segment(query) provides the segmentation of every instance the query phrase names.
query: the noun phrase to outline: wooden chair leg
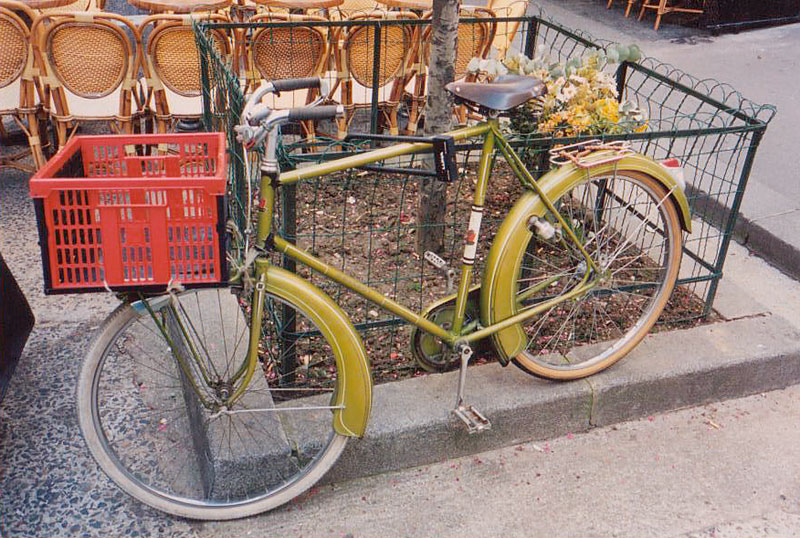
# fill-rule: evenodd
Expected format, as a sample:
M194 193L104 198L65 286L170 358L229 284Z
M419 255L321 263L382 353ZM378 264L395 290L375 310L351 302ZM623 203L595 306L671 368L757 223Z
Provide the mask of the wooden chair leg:
M613 3L613 0L608 0L607 5L607 9L610 9Z
M661 19L661 17L668 11L666 7L667 0L660 0L657 13L654 29L656 32L659 28Z
M628 0L625 13L625 18L629 17L631 10L633 6L637 0Z
M35 170L37 170L45 163L44 154L42 149L42 145L39 119L36 112L27 113L28 129L28 141L34 163Z
M67 126L65 122L56 120L56 132L58 144L57 150L63 148L66 143L67 139Z
M650 4L650 0L643 0L643 3L639 13L638 18L637 20L641 21L643 18L647 8Z

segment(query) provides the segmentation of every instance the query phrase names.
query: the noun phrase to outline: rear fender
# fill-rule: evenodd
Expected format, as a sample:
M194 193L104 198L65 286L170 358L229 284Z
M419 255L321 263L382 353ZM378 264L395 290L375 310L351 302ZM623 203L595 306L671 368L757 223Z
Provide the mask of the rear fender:
M515 313L516 277L526 245L532 233L528 230L528 222L532 216L544 217L547 208L535 192L527 191L520 197L501 224L488 254L481 291L481 324L486 327L510 317ZM616 171L636 171L651 176L664 185L677 209L684 230L691 232L691 217L687 199L679 184L661 165L646 156L635 154L618 161L586 170L571 164L565 165L549 172L538 181L538 185L550 200L556 200L573 187L594 177L612 174ZM505 364L522 351L528 339L518 324L491 335L501 362Z

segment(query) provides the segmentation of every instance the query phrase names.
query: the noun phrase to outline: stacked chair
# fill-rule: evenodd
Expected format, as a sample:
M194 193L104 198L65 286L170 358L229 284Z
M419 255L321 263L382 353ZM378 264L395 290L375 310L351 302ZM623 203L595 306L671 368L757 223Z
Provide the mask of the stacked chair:
M513 42L516 36L520 23L519 21L509 21L505 22L497 22L496 29L491 45L497 52L500 59L505 57ZM525 15L528 7L528 0L489 0L487 7L497 18L508 18L521 17Z
M269 27L257 29L247 42L244 55L248 89L253 89L263 80L278 80L288 78L299 78L317 76L322 76L329 62L329 39L327 28L313 25L286 27ZM317 90L302 90L284 92L279 95L269 94L265 98L270 108L281 109L304 106L318 97ZM297 14L265 13L252 17L251 22L306 22L313 23L327 20L319 16ZM315 133L313 122L309 121L302 124L305 137L312 138Z
M45 94L49 96L46 103L55 126L59 148L63 147L82 122L90 121L106 121L115 132L130 133L135 113L133 109L134 94L140 62L138 29L126 18L116 14L89 11L85 13L62 13L42 15L35 20L32 31L41 59L40 76L45 85Z
M0 0L0 137L7 140L7 134L3 128L2 120L8 116L20 127L27 137L35 169L44 163L39 123L41 108L42 89L38 80L38 65L32 45L30 23L36 16L26 4L12 0ZM29 153L25 152L4 153L0 159L0 165L30 171L30 167L21 162Z
M467 72L467 66L473 57L486 58L491 48L496 31L496 23L490 19L495 16L492 10L485 8L462 8L460 10L460 19L486 19L485 21L467 22L462 21L459 25L455 67L455 80L466 80L470 78ZM406 130L408 134L415 134L424 111L425 100L427 93L427 66L430 58L431 26L426 26L421 39L422 44L415 64L413 80L405 87L410 94L411 104L409 108L408 126ZM463 123L466 119L466 109L457 106L455 113L459 122Z
M148 17L138 27L139 34L149 36L142 44L142 65L144 76L139 82L139 99L146 113L154 118L159 132L173 131L178 120L199 120L203 113L201 95L200 61L190 15L161 14ZM232 56L231 36L221 31L213 31L212 38L217 51L224 59ZM203 18L214 22L227 22L228 18L217 14L207 14Z
M167 132L202 118L202 108L199 57L190 15L156 14L146 17L137 27L125 17L102 11L104 0L78 0L64 7L34 11L18 0L0 0L0 116L12 119L25 132L33 159L33 170L45 163L46 117L50 119L57 147L63 147L85 122L106 122L113 132L130 133L144 128ZM333 9L291 13L285 8L270 8L245 0L249 20L258 23L297 23L293 25L240 30L215 30L212 34L214 46L240 80L245 91L252 91L263 80L319 76L331 81L329 94L320 96L317 90L300 90L266 97L271 107L280 109L303 106L318 98L343 104L347 114L336 126L336 137L345 138L358 112L370 108L377 94L379 127L393 135L400 131L399 110L407 102L408 122L405 132L416 133L424 110L430 51L430 27L416 24L385 24L380 28L380 62L375 63L375 26L328 27L319 24L328 20L369 21L389 20L412 21L431 15L408 11L387 11L375 0L348 0ZM467 65L473 57L485 58L493 46L502 58L510 48L519 24L514 22L496 23L489 18L524 16L527 0L490 0L488 8L460 8L461 19L478 19L460 24L455 70L457 79L468 78ZM226 22L242 10L230 10L202 14L211 22ZM25 167L17 161L26 155L5 153L0 165ZM309 138L316 135L314 122L305 122L300 133ZM467 121L465 109L455 109L459 121ZM4 140L7 121L0 124L0 141Z
M375 32L372 26L343 27L335 38L338 43L335 60L336 72L340 82L341 103L346 109L346 118L340 124L339 137L344 137L357 109L371 108L376 87L382 124L391 134L398 134L398 108L403 97L405 86L413 75L412 62L417 57L419 46L419 26L409 24L385 25L380 33L381 56L379 65L374 65ZM412 20L418 17L412 12L389 12L376 11L356 15L349 20L370 20L383 19Z

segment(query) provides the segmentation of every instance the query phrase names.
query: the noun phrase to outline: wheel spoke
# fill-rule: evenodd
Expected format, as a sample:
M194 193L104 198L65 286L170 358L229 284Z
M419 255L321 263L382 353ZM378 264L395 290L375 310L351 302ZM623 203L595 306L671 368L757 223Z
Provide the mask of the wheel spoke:
M303 492L316 477L311 468L327 469L341 453L345 438L333 433L333 411L343 408L330 401L338 382L333 350L311 318L274 295L267 298L271 304L296 318L296 333L285 333L286 327L269 316L262 329L260 356L255 375L240 398L232 406L227 398L236 387L231 375L246 361L248 325L236 297L213 290L194 290L178 295L179 303L169 315L179 316L184 332L177 323L168 322L165 329L183 354L193 346L212 379L205 383L201 366L192 358L187 358L188 370L182 369L156 323L164 317L139 316L131 306L112 316L101 336L104 346L93 348L84 365L79 393L84 394L79 405L82 430L99 457L102 468L125 490L163 510L190 517L223 519L266 510L290 498L276 495L280 491ZM280 372L280 363L288 354L299 358L295 372Z
M597 266L597 273L589 269L582 253L564 232L560 241L541 241L532 236L523 252L524 259L516 284L517 296L516 311L546 300L557 299L573 290L584 278L592 286L581 295L554 305L545 312L526 321L524 331L528 340L524 351L515 358L515 362L524 369L537 375L564 378L580 377L609 365L621 357L624 342L637 342L658 316L666 301L657 300L671 290L677 277L681 236L677 212L672 204L665 203L670 196L658 183L646 176L629 172L619 172L605 178L599 178L575 187L554 204Z

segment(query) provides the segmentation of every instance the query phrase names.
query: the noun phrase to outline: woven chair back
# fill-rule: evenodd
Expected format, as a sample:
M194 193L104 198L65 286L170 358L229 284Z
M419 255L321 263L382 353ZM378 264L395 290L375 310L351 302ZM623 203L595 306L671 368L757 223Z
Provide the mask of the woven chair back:
M83 21L70 18L56 21L47 29L44 48L48 65L53 74L71 93L84 98L99 98L114 92L137 67L136 46L121 27L106 20Z
M29 49L29 32L24 22L16 13L0 5L0 88L6 87L20 78L28 61ZM5 104L0 104L0 109L6 108Z
M455 65L455 79L464 78L467 72L467 66L471 59L475 57L484 58L489 50L496 31L496 24L491 20L471 22L460 20L458 30L458 36ZM474 19L483 18L490 19L494 17L494 13L488 9L476 7L460 8L459 19ZM429 25L426 30L422 40L425 45L424 58L430 58L430 37L431 29Z
M493 11L496 17L502 18L509 17L521 17L525 15L528 5L528 0L489 0L487 8ZM520 24L519 20L511 22L498 22L495 37L492 44L498 51L501 58L505 57L505 55L514 39Z
M252 76L268 80L314 76L319 75L327 62L328 52L326 33L320 27L308 26L294 26L292 27L276 27L259 29L254 35L247 56L249 60ZM251 19L253 22L324 21L321 17L282 14L277 13L258 16Z
M467 72L467 66L471 59L475 57L484 58L488 52L495 34L496 24L489 20L485 22L460 22L458 32L458 44L456 53L455 74L456 79L464 77ZM489 10L480 8L465 8L460 10L460 18L491 18L495 15Z
M381 27L380 38L380 61L378 67L377 87L382 87L399 78L404 77L409 66L409 57L415 50L414 36L416 27L411 25L389 25ZM344 42L343 50L347 70L354 80L363 87L373 88L375 71L374 55L375 51L375 29L370 26L362 26L351 29ZM391 17L399 19L413 19L417 17L412 13L402 12L372 12L368 14L359 14L351 20L364 20Z
M181 22L165 22L155 27L148 39L146 49L147 56L154 73L167 88L176 94L188 97L195 97L201 94L201 84L200 61L193 28ZM230 44L225 35L215 30L211 35L216 49L222 58L227 57L230 52Z

